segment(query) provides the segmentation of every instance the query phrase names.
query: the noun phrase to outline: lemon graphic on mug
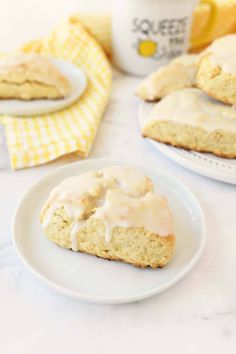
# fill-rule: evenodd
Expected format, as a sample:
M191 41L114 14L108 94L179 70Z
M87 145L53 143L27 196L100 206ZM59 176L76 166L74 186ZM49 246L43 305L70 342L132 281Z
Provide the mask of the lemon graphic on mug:
M137 46L137 50L139 55L145 57L151 57L155 56L156 53L157 55L158 47L158 43L150 39L139 39Z

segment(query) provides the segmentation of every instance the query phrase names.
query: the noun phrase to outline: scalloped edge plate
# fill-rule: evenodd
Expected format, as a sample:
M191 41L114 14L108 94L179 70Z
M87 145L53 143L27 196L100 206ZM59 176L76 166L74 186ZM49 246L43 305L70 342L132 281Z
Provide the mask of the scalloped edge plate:
M201 153L193 151L180 148L173 147L173 146L157 142L151 139L148 139L151 144L158 150L160 151L166 156L178 164L190 170L206 177L214 179L219 181L228 183L232 184L236 184L236 159L231 159L221 158L209 153ZM154 104L153 103L141 102L139 109L139 119L140 127L144 123L148 116Z

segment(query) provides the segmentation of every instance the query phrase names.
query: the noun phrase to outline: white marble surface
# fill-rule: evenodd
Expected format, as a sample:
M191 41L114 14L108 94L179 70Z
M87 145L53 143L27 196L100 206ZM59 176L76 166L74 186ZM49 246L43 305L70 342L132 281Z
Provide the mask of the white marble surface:
M66 157L50 164L17 172L10 170L8 157L2 126L0 132L0 354L7 354L92 353L100 354L113 353L138 354L150 352L196 354L201 353L228 354L235 353L236 349L236 220L235 216L236 204L236 187L211 180L194 174L180 167L157 152L148 142L141 138L137 121L138 100L132 95L138 80L116 73L114 80L113 95L99 130L90 158L109 157L149 163L158 166L177 177L196 194L203 206L206 215L208 235L206 248L200 261L191 273L181 283L161 294L145 301L124 305L105 306L88 304L69 299L49 289L32 275L21 263L12 247L10 227L12 215L17 202L25 190L40 177L60 165L77 160L76 156Z
M25 190L40 177L60 165L77 160L77 156L70 156L44 166L15 172L10 170L3 129L0 125L0 354L79 354L119 354L161 353L202 354L230 354L236 352L236 224L235 212L236 208L236 187L212 181L183 169L165 158L140 137L137 121L138 100L134 98L132 91L138 81L121 75L115 75L113 96L98 133L90 158L107 157L126 159L149 163L160 167L179 178L196 194L203 206L207 221L208 237L205 251L200 261L191 273L179 284L164 293L145 301L126 305L106 306L87 304L63 297L39 282L20 262L12 246L10 228L12 215L17 202ZM25 41L45 34L57 19L69 13L77 11L109 10L110 0L22 0L1 1L0 22L3 29L0 34L0 44L1 50L11 49Z

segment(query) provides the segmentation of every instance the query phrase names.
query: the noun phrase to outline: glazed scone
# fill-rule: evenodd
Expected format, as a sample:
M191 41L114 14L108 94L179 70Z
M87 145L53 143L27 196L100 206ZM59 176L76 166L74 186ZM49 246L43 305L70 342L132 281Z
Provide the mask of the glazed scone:
M142 100L151 101L156 101L162 98L171 92L182 88L191 87L195 85L195 77L197 69L198 60L199 56L198 55L188 54L178 57L165 66L159 69L150 75L141 82L137 88L136 93Z
M203 152L207 152L212 153L218 156L229 158L236 158L236 110L232 107L212 99L199 89L195 88L188 88L171 93L161 101L155 104L151 111L150 116L143 122L142 131L143 136L178 147Z
M196 78L197 86L205 92L212 97L221 101L227 104L236 104L236 35L232 34L221 38L217 40L215 40L209 48L206 55L204 55L200 61L199 67Z
M45 235L52 241L62 247L98 256L106 259L123 261L142 268L150 266L154 269L166 265L173 255L175 244L175 237L173 227L173 217L166 198L154 192L153 184L150 179L132 167L124 166L113 166L97 171L90 172L66 179L53 189L41 212L40 219Z
M60 73L60 72L49 59L38 54L14 53L0 58L0 98L5 99L12 98L24 100L40 99L44 98L51 99L57 99L65 97L69 95L71 89L70 84L66 77Z

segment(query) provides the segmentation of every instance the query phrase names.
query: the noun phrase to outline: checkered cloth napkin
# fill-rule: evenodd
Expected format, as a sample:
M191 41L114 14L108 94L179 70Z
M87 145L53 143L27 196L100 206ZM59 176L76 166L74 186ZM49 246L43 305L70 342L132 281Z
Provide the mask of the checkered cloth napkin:
M76 152L83 157L87 156L91 148L102 116L108 101L111 90L111 71L109 61L102 47L95 37L102 40L102 45L106 49L109 39L106 31L102 32L102 27L99 21L109 21L108 17L104 17L97 21L92 22L94 16L73 16L62 22L52 31L48 37L24 45L21 49L25 52L35 52L56 57L71 62L81 68L87 76L88 82L88 86L82 97L75 103L65 110L41 116L33 117L14 117L5 115L0 117L0 123L4 124L12 169L18 169L33 166L45 163L55 159L65 154ZM93 23L93 35L87 23Z

